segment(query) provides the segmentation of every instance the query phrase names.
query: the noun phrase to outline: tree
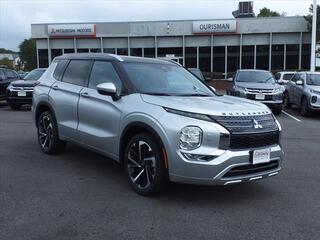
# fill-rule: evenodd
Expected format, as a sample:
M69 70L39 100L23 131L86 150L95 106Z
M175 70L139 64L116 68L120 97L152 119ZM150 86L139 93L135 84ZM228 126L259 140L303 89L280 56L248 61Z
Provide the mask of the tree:
M8 67L9 68L13 68L12 60L11 62L8 58L4 58L0 60L0 65L3 65Z
M264 7L265 8L260 9L260 13L256 16L259 17L277 17L281 16L281 14L275 11L273 11L268 8Z
M312 21L313 15L313 4L312 4L309 9L310 14L306 16L305 17L306 21L307 19L309 31L313 30L312 29L312 23L313 19ZM320 42L320 7L318 4L317 9L317 42Z
M36 47L36 43L35 39L24 39L24 41L19 45L20 51L20 58L22 62L22 66L23 64L25 68L24 70L28 70L29 71L35 68L36 68L37 64Z
M16 53L14 51L3 48L0 48L0 53Z

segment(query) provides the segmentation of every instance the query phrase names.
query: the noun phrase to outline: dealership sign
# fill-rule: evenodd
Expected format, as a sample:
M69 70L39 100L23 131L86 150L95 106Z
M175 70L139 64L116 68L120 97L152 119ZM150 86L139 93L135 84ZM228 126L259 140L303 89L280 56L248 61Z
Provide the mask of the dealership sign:
M218 34L225 33L236 33L237 31L237 21L235 20L219 20L217 21L197 21L193 22L193 33L199 34L204 33L214 33Z
M56 25L48 25L48 33L49 37L95 37L96 35L96 25L94 24L67 24L69 25L63 24L58 24Z

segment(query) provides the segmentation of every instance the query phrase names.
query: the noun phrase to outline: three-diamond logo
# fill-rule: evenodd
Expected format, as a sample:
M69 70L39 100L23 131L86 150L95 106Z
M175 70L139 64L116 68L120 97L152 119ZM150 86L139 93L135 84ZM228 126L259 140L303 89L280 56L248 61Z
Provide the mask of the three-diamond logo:
M262 125L260 125L256 119L251 120L253 121L253 125L254 129L262 129L263 128Z

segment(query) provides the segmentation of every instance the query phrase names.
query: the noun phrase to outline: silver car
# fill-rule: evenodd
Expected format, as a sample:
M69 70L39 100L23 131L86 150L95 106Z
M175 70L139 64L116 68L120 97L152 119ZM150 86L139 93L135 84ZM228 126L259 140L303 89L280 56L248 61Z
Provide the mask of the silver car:
M291 80L287 83L286 88L284 95L284 104L288 109L293 104L297 105L300 109L301 115L307 116L313 111L320 111L320 72L299 72L294 75Z
M54 154L63 150L67 142L73 142L111 158L123 165L128 180L133 189L140 194L149 195L161 191L169 181L183 183L209 185L225 185L252 181L276 175L280 171L283 155L280 143L281 127L269 109L263 104L245 99L218 95L208 86L188 71L177 64L162 60L101 54L68 54L56 58L45 73L39 80L40 84L35 87L33 95L33 114L37 129L39 145L44 153Z

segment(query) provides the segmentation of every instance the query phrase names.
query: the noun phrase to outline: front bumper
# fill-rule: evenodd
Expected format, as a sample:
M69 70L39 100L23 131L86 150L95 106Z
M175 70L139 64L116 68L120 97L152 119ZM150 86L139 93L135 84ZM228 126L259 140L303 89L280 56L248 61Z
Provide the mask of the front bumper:
M11 91L7 90L6 99L9 105L10 104L32 104L32 97L33 91L25 91L26 95L27 96L18 96L18 92L20 91Z
M260 166L251 164L251 150L232 151L228 150L220 150L220 155L208 162L187 161L182 155L183 154L178 153L178 160L180 163L181 174L170 174L170 180L174 182L201 185L226 185L244 182L248 182L277 175L281 169L284 154L280 146L278 145L270 147L270 164L265 164ZM237 168L242 170L235 173ZM263 147L264 149L269 147Z

